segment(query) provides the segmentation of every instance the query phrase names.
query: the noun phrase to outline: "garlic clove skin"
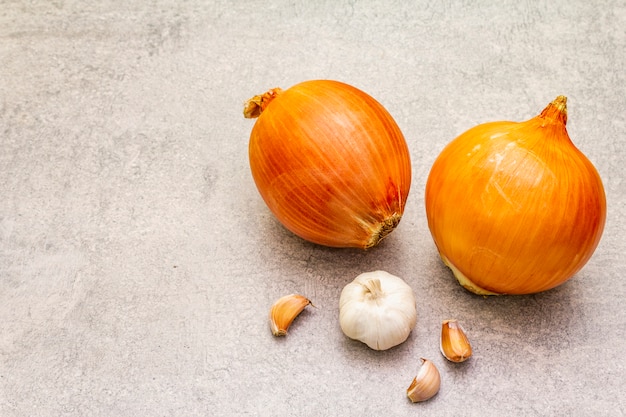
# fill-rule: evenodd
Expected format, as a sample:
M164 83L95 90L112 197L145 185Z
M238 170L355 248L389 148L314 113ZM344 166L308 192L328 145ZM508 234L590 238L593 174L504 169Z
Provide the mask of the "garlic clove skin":
M441 379L440 374L433 362L427 359L421 358L422 364L418 373L410 385L407 390L407 396L413 403L425 401L437 394L440 388Z
M291 294L282 297L273 304L270 310L270 325L273 336L285 336L289 327L294 320L308 305L312 305L311 301L302 295L295 294Z
M472 349L469 341L463 329L457 320L453 319L442 321L442 326L440 342L440 350L444 357L450 361L458 363L463 362L470 358L472 355Z
M405 341L416 324L417 316L415 295L411 287L400 278L384 271L374 271L361 274L353 281L345 286L340 297L340 326L345 335L352 339L359 340L375 350L385 350L398 345Z

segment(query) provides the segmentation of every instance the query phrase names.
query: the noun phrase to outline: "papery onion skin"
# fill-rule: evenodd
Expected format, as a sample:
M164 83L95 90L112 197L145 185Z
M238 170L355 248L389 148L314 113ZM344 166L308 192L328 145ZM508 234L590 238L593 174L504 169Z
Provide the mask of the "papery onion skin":
M586 264L600 241L606 218L606 197L600 176L590 161L571 141L566 129L567 115L566 98L560 95L538 116L524 122L496 122L479 125L462 134L446 146L433 164L426 184L425 201L429 228L443 261L450 267L461 284L468 290L478 294L531 294L551 289L567 281Z
M403 213L411 182L411 165L409 151L403 135L393 118L383 106L363 91L344 83L328 80L313 80L298 84L286 90L273 89L248 101L244 110L246 117L258 117L251 133L249 147L250 166L255 183L267 206L285 227L304 239L324 246L368 248L375 246L398 225Z

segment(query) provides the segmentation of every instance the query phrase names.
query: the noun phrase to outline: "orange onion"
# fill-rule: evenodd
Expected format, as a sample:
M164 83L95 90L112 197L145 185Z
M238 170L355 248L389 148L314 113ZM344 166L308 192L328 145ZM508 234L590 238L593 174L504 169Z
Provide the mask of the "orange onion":
M482 124L466 131L446 146L433 164L427 181L425 198L428 226L442 259L451 269L462 286L476 294L530 294L556 287L572 277L590 259L600 240L606 217L606 200L601 178L591 162L572 144L566 129L567 116L566 97L560 95L536 117L521 123L504 121Z
M372 97L356 88L341 82L326 80L313 80L298 84L286 90L274 88L245 102L244 117L257 118L251 133L249 145L249 161L255 184L268 207L285 227L304 239L324 246L369 248L375 246L397 226L402 217L411 182L411 166L408 148L402 133L388 111Z

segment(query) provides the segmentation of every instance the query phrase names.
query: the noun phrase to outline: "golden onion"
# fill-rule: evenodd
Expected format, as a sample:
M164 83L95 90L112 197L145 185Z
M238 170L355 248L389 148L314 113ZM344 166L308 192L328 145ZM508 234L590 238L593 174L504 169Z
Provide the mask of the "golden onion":
M590 259L600 240L606 217L606 200L601 178L591 162L572 144L566 129L567 115L566 98L560 95L536 117L521 123L505 121L482 124L467 131L446 146L433 164L427 181L425 198L428 226L442 259L452 270L461 285L478 294L530 294L556 287L572 277Z
M403 213L411 182L411 169L409 151L400 129L385 108L369 95L352 86L335 81L315 80L298 84L284 91L277 87L247 101L243 114L249 118L258 117L251 132L249 146L249 161L255 184L268 207L284 226L303 239L326 246L368 248L376 245L398 225Z

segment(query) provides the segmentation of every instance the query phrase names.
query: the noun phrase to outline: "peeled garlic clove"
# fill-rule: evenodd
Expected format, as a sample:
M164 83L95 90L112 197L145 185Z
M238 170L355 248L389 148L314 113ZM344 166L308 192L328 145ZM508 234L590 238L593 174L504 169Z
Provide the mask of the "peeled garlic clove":
M472 354L472 349L468 339L463 329L457 320L452 319L442 321L442 326L440 344L440 348L443 355L447 359L453 362L462 362L470 358Z
M421 358L422 364L418 373L407 390L407 396L413 403L418 402L425 401L433 397L439 391L441 379L440 374L433 362L425 358Z
M305 307L313 303L308 299L302 295L292 294L291 295L283 296L274 303L270 311L270 323L272 334L275 336L284 336L287 334L287 330L295 318L303 311Z
M385 350L400 344L406 340L416 323L417 317L415 296L411 287L400 278L384 271L374 271L361 274L353 281L345 286L340 297L340 326L346 336L364 343L374 350Z

